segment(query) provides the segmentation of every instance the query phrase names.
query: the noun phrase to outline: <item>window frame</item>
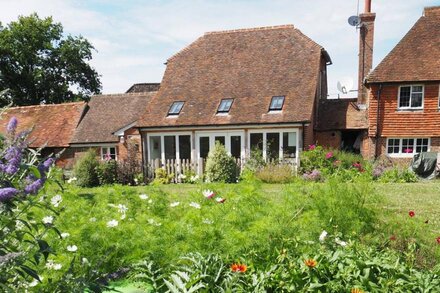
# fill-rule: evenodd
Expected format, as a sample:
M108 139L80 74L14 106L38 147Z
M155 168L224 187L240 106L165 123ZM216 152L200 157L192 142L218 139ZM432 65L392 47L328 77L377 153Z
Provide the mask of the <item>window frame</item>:
M267 140L267 133L279 133L279 154L278 158L280 161L287 160L293 160L297 162L299 157L302 146L301 135L301 130L297 128L272 128L274 129L267 128L262 129L253 129L248 131L247 138L248 143L247 147L251 152L251 147L250 143L251 139L250 136L254 133L263 133L263 147L262 154L265 161L268 159ZM284 147L283 134L285 133L296 133L296 137L295 142L296 151L294 157L284 157Z
M400 85L398 88L398 102L397 106L398 110L406 111L407 110L423 110L424 108L425 87L424 85L425 84L412 84L408 85ZM418 87L416 86L421 86L422 88L422 92L421 90L422 96L422 102L421 106L417 107L412 107L411 104L413 91L413 87ZM401 88L403 88L404 87L410 87L409 106L402 107L400 106L401 94ZM418 93L420 92L415 92Z
M171 105L168 111L168 116L176 116L180 115L181 112L184 106L185 102L186 101L174 101ZM171 112L172 108L173 110L174 105L178 104L178 103L180 104L181 102L181 104L180 108L178 112Z
M417 141L427 139L428 141L427 146L427 150L425 151L429 152L431 148L431 138L427 137L388 137L386 140L386 147L385 151L387 156L391 157L412 158L414 155L418 153L417 150ZM398 144L399 149L398 153L389 153L388 150L390 146L390 140L398 140L399 142L399 146ZM403 140L410 140L412 139L413 140L413 144L412 148L413 152L409 153L404 152L403 145ZM420 146L423 147L423 144Z
M224 98L226 99L221 99L220 104L218 106L217 110L217 114L225 114L229 113L232 106L234 102L234 98ZM227 110L221 110L221 107L224 102L226 102L227 101L231 101L231 102Z
M269 108L268 112L272 112L281 111L283 110L285 100L285 96L284 95L280 95L278 96L272 96L269 106ZM282 98L282 100L281 107L279 108L272 108L272 105L274 101L274 99L279 99L277 98Z
M109 154L110 154L111 157L111 153L110 149L114 149L115 151L115 158L113 160L117 161L118 160L118 156L117 147L115 146L101 146L100 149L100 157L102 161L106 160L107 159L103 156ZM106 152L104 152L104 149L106 149Z

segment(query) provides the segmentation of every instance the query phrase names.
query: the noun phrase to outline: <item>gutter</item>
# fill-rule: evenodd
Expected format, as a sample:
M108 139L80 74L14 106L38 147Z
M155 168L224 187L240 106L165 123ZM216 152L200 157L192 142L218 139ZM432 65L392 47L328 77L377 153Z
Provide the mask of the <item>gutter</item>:
M383 84L380 84L379 87L377 95L378 95L377 102L377 106L376 121L376 125L375 142L376 142L374 154L374 158L377 159L378 155L378 149L379 145L378 143L380 135L378 134L380 133L379 128L380 107L380 101Z

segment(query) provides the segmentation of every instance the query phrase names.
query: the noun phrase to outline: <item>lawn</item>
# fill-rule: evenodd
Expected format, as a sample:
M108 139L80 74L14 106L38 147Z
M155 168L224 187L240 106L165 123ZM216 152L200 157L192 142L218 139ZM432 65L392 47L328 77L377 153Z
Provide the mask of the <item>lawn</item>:
M252 268L261 268L270 264L272 255L278 255L284 249L295 249L297 254L308 254L313 247L319 249L319 236L324 229L332 236L348 242L359 242L381 248L389 247L408 254L408 247L416 238L418 247L412 263L423 270L435 266L440 252L435 238L440 235L439 224L440 184L431 182L408 184L383 184L367 182L343 183L332 181L325 183L306 183L301 181L293 184L263 184L258 182L231 184L174 184L158 186L145 186L131 187L116 185L88 189L68 186L62 194L62 212L54 220L61 233L70 233L67 237L55 244L54 250L63 250L69 245L77 245L76 255L99 267L103 274L112 273L144 260L152 261L160 267L168 267L184 255L195 252L205 255L213 254L221 256L226 263L244 262ZM203 191L208 189L214 191L216 195L211 199L204 198ZM54 256L54 261L67 266L69 260ZM300 238L306 245L296 245ZM416 213L414 217L409 216L410 209ZM223 203L218 203L217 198L225 199Z

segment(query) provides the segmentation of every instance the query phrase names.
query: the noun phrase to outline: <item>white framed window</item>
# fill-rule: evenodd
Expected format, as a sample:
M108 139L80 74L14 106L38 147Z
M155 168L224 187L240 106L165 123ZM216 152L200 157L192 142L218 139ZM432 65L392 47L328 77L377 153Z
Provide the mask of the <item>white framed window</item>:
M192 139L191 132L172 132L166 133L151 133L147 134L147 148L148 160L154 160L159 159L164 165L167 160L188 160L192 159Z
M250 130L248 139L250 151L260 150L262 153L263 159L267 160L282 159L295 159L299 156L300 142L300 134L298 129L264 129L260 130Z
M386 148L387 155L394 157L412 157L415 153L428 152L430 149L430 138L388 138Z
M117 160L117 156L116 147L112 146L113 147L101 147L101 160Z
M398 110L402 110L423 109L424 101L424 85L406 85L399 87L398 102Z

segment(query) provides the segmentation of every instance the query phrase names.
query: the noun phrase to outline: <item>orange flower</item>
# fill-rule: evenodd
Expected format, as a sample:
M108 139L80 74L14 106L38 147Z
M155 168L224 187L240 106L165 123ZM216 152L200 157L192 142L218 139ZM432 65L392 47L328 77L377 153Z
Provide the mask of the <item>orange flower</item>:
M364 293L364 291L358 288L353 288L352 290L351 288L351 293Z
M313 259L308 259L304 261L305 265L309 267L309 268L313 268L316 267L317 263L317 261Z
M231 270L234 272L239 272L243 273L247 271L247 266L243 264L232 264L231 266Z

